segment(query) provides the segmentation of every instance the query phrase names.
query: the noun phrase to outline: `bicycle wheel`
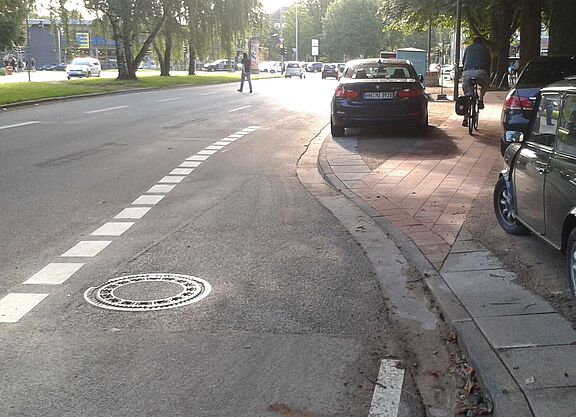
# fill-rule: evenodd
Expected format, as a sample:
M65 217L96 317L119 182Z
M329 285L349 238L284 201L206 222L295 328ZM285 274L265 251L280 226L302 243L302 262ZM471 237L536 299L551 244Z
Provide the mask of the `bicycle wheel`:
M476 100L476 102L473 111L473 126L474 130L478 131L479 117L479 110L478 105Z
M474 122L476 115L476 101L474 97L471 97L470 100L468 112L468 130L470 135L474 134L473 133L474 126Z

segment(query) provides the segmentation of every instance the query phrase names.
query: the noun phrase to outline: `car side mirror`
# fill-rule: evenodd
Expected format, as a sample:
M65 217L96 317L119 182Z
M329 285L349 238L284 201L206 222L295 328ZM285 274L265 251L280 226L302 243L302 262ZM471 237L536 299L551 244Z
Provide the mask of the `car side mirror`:
M418 78L419 82L423 83L424 81L424 76L422 74L418 74Z
M506 131L504 135L504 139L506 143L517 143L522 142L524 138L524 134L522 132L516 131Z

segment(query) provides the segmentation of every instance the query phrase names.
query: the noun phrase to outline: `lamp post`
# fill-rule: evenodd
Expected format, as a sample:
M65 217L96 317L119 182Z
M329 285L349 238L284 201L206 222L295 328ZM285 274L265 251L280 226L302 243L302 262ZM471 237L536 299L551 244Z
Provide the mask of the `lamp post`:
M296 42L295 49L295 61L299 61L299 58L298 51L299 53L298 42L298 0L296 0L296 10L295 17L296 15L295 22L295 44Z
M458 98L459 76L460 52L461 42L461 0L456 0L456 26L455 41L454 66L455 70L453 99L454 101Z
M30 59L30 32L28 14L28 9L29 5L27 2L26 11L26 29L27 37L26 58L26 64L28 76L28 81L31 82L31 78Z

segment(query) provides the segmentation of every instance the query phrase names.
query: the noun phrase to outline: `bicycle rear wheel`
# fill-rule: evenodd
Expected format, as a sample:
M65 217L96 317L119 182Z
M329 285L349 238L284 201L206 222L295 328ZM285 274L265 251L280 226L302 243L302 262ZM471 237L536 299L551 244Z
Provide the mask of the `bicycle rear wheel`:
M468 130L470 135L474 134L473 133L474 125L476 117L476 101L474 97L473 96L470 100L468 112Z
M474 130L478 131L479 117L479 110L477 104L477 102L473 110L473 126Z

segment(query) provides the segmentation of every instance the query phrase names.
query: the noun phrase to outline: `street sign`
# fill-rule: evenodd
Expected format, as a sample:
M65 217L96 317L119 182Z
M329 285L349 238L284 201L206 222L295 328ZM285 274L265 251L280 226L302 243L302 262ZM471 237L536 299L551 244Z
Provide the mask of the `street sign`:
M77 32L76 35L76 42L78 46L79 49L89 49L90 47L90 40L89 33L87 32Z
M319 45L319 40L317 39L313 39L311 40L312 44L311 43L312 48L320 46Z
M314 56L318 56L319 54L319 50L318 46L313 46L312 49L312 55Z

